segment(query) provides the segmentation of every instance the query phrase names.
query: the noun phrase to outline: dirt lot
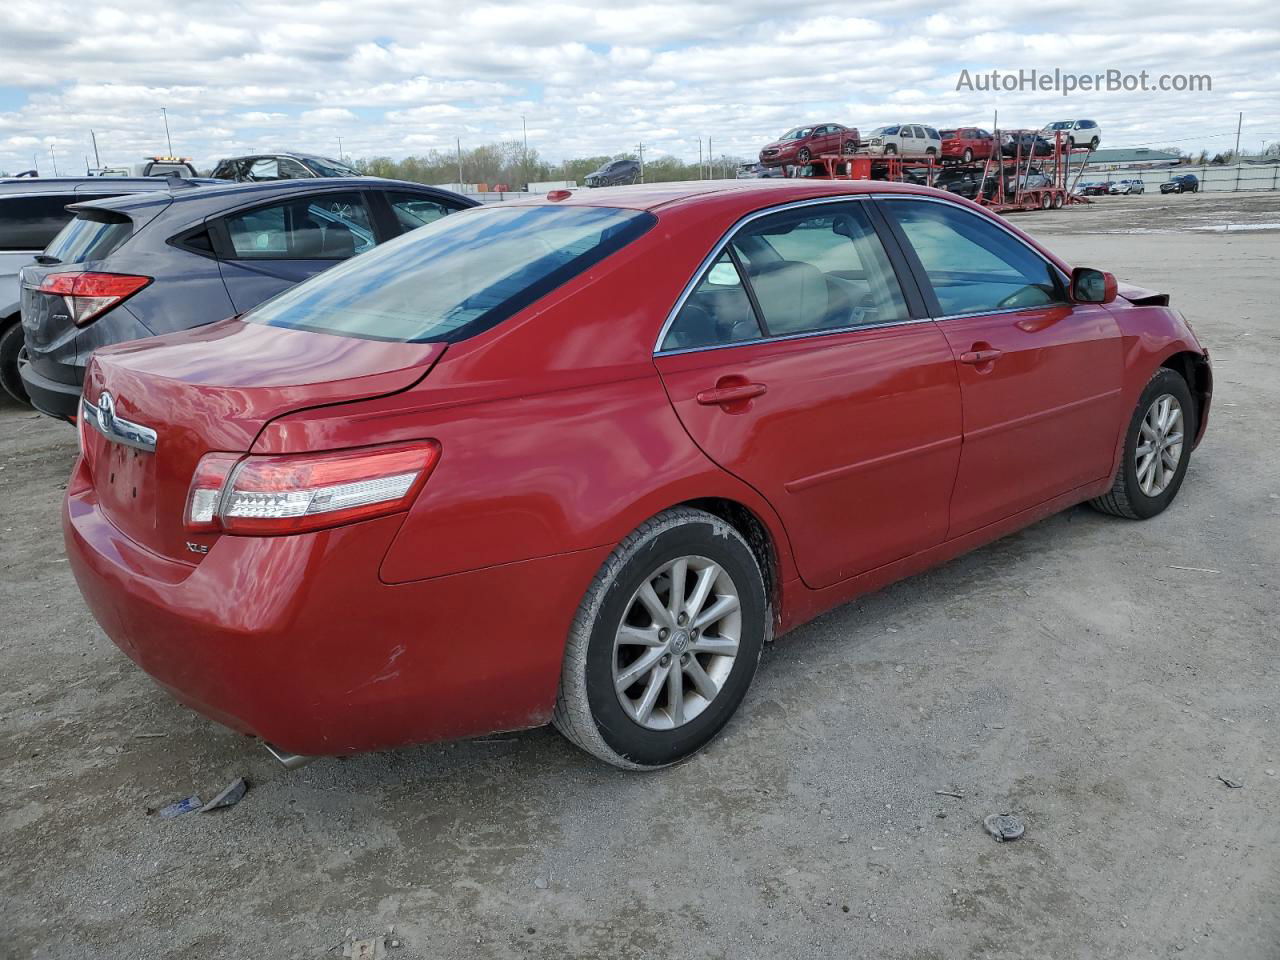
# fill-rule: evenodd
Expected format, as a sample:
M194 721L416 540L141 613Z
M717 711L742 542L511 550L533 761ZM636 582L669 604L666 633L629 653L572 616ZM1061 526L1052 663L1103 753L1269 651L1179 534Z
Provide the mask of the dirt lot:
M771 647L743 710L721 741L686 765L654 775L623 775L578 753L549 730L314 764L288 773L258 747L174 704L105 639L83 607L63 556L56 507L76 446L70 429L8 404L0 414L0 957L70 958L341 957L345 939L395 931L391 958L583 957L886 958L1280 957L1280 660L1277 656L1280 552L1280 319L1280 196L1145 196L1019 219L1073 262L1105 266L1142 285L1169 290L1215 354L1217 384L1211 428L1174 508L1150 523L1128 523L1078 507L941 568L830 614ZM195 791L206 797L239 774L251 780L250 794L232 810L165 821L148 812ZM1025 838L999 845L981 830L983 815L1006 810L1026 817ZM1222 232L1200 228L1269 223L1273 229Z

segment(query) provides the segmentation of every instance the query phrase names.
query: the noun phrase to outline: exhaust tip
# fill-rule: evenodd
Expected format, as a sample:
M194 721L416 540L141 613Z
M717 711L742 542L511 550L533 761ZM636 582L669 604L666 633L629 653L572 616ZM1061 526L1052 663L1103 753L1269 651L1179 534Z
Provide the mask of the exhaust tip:
M291 770L297 769L307 765L318 758L314 756L294 754L283 750L268 742L263 740L263 747L285 768Z

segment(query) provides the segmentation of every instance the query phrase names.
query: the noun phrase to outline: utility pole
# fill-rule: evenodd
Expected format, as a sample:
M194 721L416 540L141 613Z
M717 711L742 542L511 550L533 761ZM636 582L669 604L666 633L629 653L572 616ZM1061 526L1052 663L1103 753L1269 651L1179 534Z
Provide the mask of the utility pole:
M162 106L162 117L163 117L169 156L174 156L169 127L167 121L167 109Z
M704 179L704 172L705 172L701 138L699 136L699 144L698 142L699 150L699 178L700 180Z
M50 143L50 151L54 177L58 177L58 173L56 163L56 155L54 145Z
M522 189L527 189L529 180L528 165L528 153L527 130L526 118L523 113L521 116L522 124L523 147L522 168L522 174L524 182Z
M338 135L337 139L338 147L339 147L338 156L339 161L344 161L343 152L342 141L342 137Z
M714 172L714 165L712 147L712 139L709 135L707 145L708 179L715 179Z
M94 153L94 161L95 167L100 169L101 165L99 156L98 147L96 141L96 134L91 128L91 137Z
M462 157L460 143L460 138L456 138L458 173L458 181L459 189L462 190L463 180L463 174Z
M640 181L643 185L644 181L644 167L643 146L643 142L638 143L638 150L640 169Z
M1241 160L1239 150L1243 115L1242 110L1238 115L1238 121L1235 152L1234 150L1233 160L1236 167L1236 181L1235 190L1240 191Z

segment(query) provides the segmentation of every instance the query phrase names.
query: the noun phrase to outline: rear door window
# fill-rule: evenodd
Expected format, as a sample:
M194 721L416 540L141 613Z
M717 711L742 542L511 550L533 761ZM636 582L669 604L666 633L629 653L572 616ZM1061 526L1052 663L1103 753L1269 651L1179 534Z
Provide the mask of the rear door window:
M747 225L734 238L731 245L744 267L768 336L784 336L906 320L908 313L897 279L865 210L857 202L779 212Z
M0 199L0 250L43 250L72 218L72 214L64 208L82 198L71 194L34 196L14 196Z
M605 207L501 206L473 209L456 216L448 216L382 245L367 255L338 266L278 296L245 316L246 320L271 325L400 342L458 341L495 325L617 251L652 227L657 218L646 212Z
M660 347L663 351L692 349L760 339L762 331L738 267L731 254L727 250L713 264L682 306Z
M376 242L367 205L359 192L327 192L323 194L299 197L225 217L224 222L234 259L345 259L372 248Z

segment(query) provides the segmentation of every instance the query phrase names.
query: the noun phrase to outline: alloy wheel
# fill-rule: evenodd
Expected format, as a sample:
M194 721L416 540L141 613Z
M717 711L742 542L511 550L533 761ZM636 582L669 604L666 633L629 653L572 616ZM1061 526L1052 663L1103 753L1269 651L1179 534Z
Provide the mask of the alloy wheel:
M1137 480L1142 493L1149 497L1157 497L1168 488L1180 464L1184 440L1184 419L1182 407L1178 399L1170 394L1163 394L1152 401L1140 425L1138 441L1134 453Z
M738 654L742 623L739 589L724 567L702 556L685 556L666 563L646 577L629 602L615 636L613 655L613 680L618 699L626 714L639 725L654 730L670 730L688 723L704 711L719 694L731 672Z

